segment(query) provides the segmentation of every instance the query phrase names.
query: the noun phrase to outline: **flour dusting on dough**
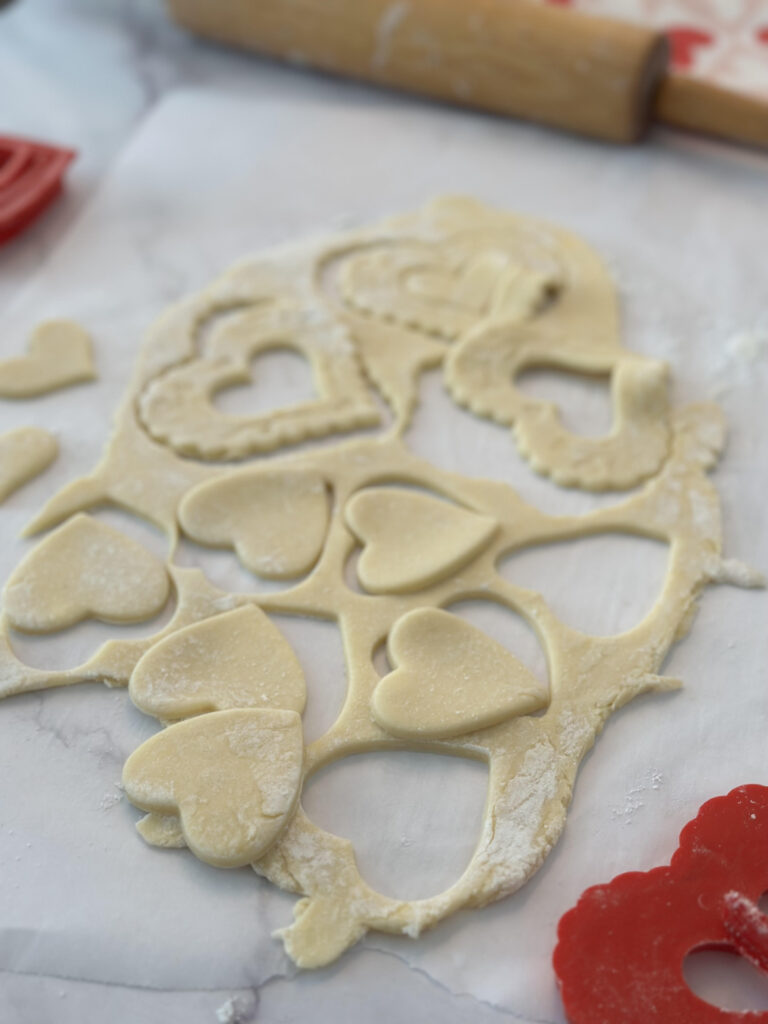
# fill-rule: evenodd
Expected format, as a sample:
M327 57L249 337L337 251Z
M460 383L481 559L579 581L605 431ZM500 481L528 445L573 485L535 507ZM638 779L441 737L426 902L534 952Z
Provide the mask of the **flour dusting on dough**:
M760 585L758 574L723 556L719 498L707 475L721 452L726 430L719 408L706 403L670 408L667 365L624 348L615 288L601 260L585 243L561 229L483 207L469 199L447 198L357 232L275 249L249 258L164 315L147 338L104 457L90 475L63 488L34 519L34 529L53 529L16 569L5 592L5 622L46 631L92 616L115 621L145 617L161 608L172 580L177 603L173 618L154 638L110 641L82 667L45 673L20 665L5 636L0 647L0 692L6 694L96 679L127 686L138 707L169 725L132 753L125 767L126 795L148 813L137 826L145 840L162 848L186 845L202 859L221 867L245 864L299 898L293 923L279 932L289 955L305 968L328 964L371 929L415 936L464 906L481 906L517 889L538 868L562 831L579 765L612 712L641 692L674 688L680 681L658 675L671 647L691 625L700 593L708 582ZM485 816L475 854L452 887L424 900L401 901L374 892L360 876L351 843L316 826L300 807L301 786L311 774L341 757L402 746L484 760L490 770ZM640 534L668 544L667 576L653 608L631 631L613 636L587 636L561 623L540 594L502 578L495 566L512 550L602 533ZM564 486L629 492L583 516L551 516L524 502L508 484L447 473L412 453L406 441L423 371L437 368L456 403L503 426L531 467ZM341 713L325 734L305 747L300 723L306 689L300 667L269 613L335 621L344 641L347 694ZM172 551L180 531L202 544L231 549L255 578L252 594L227 594L210 585L200 571L160 565L147 551L78 512L110 502L165 529ZM212 402L217 390L250 380L250 359L274 346L289 344L312 363L317 399L254 416L226 417ZM518 390L515 377L532 365L610 376L616 423L606 436L592 439L566 430L555 407ZM548 656L549 692L543 693L478 630L466 635L448 607L481 595L533 623ZM389 637L407 636L416 615L419 652L405 657L414 674L378 673L374 654ZM485 717L476 717L483 680L459 657L444 656L453 639L468 636L487 680L502 665ZM394 3L380 26L383 49L408 9ZM258 574L293 578L284 590L260 591ZM445 713L427 715L437 693L450 694ZM512 701L504 686L514 675L518 688ZM373 388L390 406L386 422ZM298 447L323 436L324 446Z

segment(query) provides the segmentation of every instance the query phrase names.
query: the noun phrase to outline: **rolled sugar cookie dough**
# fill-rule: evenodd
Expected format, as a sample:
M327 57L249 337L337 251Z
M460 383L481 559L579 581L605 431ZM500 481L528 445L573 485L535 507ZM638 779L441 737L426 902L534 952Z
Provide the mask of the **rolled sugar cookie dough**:
M713 581L757 585L760 577L723 556L719 497L707 475L723 447L724 423L716 405L668 406L666 366L628 351L621 344L616 293L600 259L584 242L555 227L485 207L469 199L449 198L349 234L275 249L246 259L167 312L149 332L99 465L52 496L28 528L30 533L52 530L15 570L5 590L3 623L45 632L91 615L113 622L151 615L161 607L172 582L176 611L154 638L110 640L81 667L48 673L23 666L0 635L0 692L4 695L89 680L127 686L137 706L168 726L132 753L125 767L126 793L146 814L138 826L146 841L162 847L184 846L216 866L250 863L256 872L299 898L294 921L280 932L288 954L304 968L328 964L370 929L414 937L462 907L479 907L515 891L536 871L562 831L578 767L611 713L640 693L681 685L658 673L672 645L690 626L701 590ZM375 892L360 875L351 843L316 826L301 808L302 783L322 766L361 751L409 748L482 760L490 767L487 804L474 855L454 885L427 900L400 901ZM653 608L631 631L609 637L585 635L561 622L538 592L511 583L496 571L501 558L530 546L604 532L647 536L669 544L668 573ZM511 440L536 470L567 486L634 491L583 516L549 515L523 501L510 485L443 471L411 452L406 439L423 370L442 367L448 392L459 404L509 427ZM303 672L270 613L333 620L344 641L347 695L328 732L307 745L302 738ZM304 353L314 369L317 399L257 416L226 417L212 404L216 389L247 378L253 354L287 344ZM515 376L536 365L610 377L616 421L605 438L583 438L565 430L556 407L518 392ZM548 679L538 679L510 652L452 611L458 601L481 598L501 604L533 627L547 655ZM253 575L252 593L225 593L173 560L180 531L199 544L231 549ZM168 566L82 513L105 502L114 504L163 528L169 541ZM299 580L287 589L263 591L259 577ZM321 436L325 444L296 447Z

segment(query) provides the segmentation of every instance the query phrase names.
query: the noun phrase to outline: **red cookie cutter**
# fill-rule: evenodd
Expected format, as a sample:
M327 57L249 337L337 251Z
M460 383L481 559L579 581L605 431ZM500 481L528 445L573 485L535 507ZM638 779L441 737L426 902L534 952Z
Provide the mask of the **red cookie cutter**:
M768 1011L742 1012L721 1009L695 996L683 977L683 961L693 950L718 949L739 954L768 973L768 918L757 908L757 902L768 889L768 787L749 784L704 804L696 817L681 832L679 848L668 866L620 875L608 884L589 888L560 922L553 961L568 1021L578 1024L768 1024Z
M62 178L65 170L76 154L73 150L30 141L18 138L0 136L0 245L8 241L26 228L55 198L61 190Z

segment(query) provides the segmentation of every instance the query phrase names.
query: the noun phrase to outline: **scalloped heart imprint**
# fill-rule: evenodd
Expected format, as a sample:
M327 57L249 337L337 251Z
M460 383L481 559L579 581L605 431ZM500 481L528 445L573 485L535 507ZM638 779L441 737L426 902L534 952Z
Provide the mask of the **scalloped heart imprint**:
M341 283L345 300L351 308L421 330L447 341L453 340L481 316L526 319L558 288L558 274L528 267L512 254L500 248L476 248L466 242L447 254L421 246L406 247L399 251L389 246L352 254L342 270Z
M222 325L214 326L204 354L184 361L151 380L140 395L137 407L140 419L152 438L179 453L203 460L239 459L318 437L378 426L382 418L359 365L356 349L347 331L325 310L308 311L284 303L257 305L234 314ZM288 348L304 356L312 368L316 398L258 415L229 415L214 407L214 394L234 385L252 383L251 362L257 355L279 348Z

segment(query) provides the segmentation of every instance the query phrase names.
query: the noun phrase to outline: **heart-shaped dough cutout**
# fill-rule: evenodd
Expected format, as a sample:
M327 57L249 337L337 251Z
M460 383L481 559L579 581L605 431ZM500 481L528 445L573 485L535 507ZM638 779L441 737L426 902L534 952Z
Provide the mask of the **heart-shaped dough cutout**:
M0 398L19 398L32 397L77 383L94 379L96 374L92 356L92 345L90 335L76 323L64 320L52 320L40 324L33 332L27 344L27 355L0 361Z
M394 736L410 739L443 739L486 728L512 717L528 714L547 706L548 694L530 671L504 647L461 618L442 610L425 608L411 611L397 621L389 636L388 649L391 663L397 667L377 685L373 698L373 714L379 725Z
M405 593L424 588L444 579L469 561L487 545L498 528L495 519L465 509L429 495L390 487L372 487L355 494L346 506L346 522L365 546L357 563L357 573L362 586L371 593Z
M169 591L169 579L164 565L138 542L81 512L43 539L20 563L7 582L4 592L4 609L12 625L22 631L43 633L64 629L89 617L108 622L128 622L143 621L157 614L164 607Z
M272 846L288 822L297 804L303 769L303 741L300 716L292 711L268 709L236 709L205 714L171 726L149 739L130 756L123 769L123 783L127 797L140 809L165 815L178 814L186 844L199 859L219 867L240 867L258 859Z
M30 426L10 431L0 436L0 503L26 482L39 474L48 467L58 454L58 444L55 437L46 430L38 427Z
M327 531L329 511L325 483L319 474L309 471L256 471L241 472L203 483L186 495L179 508L179 521L186 535L205 546L233 548L243 565L257 575L276 579L293 578L309 571L320 556Z
M306 701L306 689L303 670L291 647L264 612L251 604L191 625L171 634L152 647L139 661L130 678L129 689L131 699L142 711L163 721L172 721L208 712L237 708L276 708L302 712Z

